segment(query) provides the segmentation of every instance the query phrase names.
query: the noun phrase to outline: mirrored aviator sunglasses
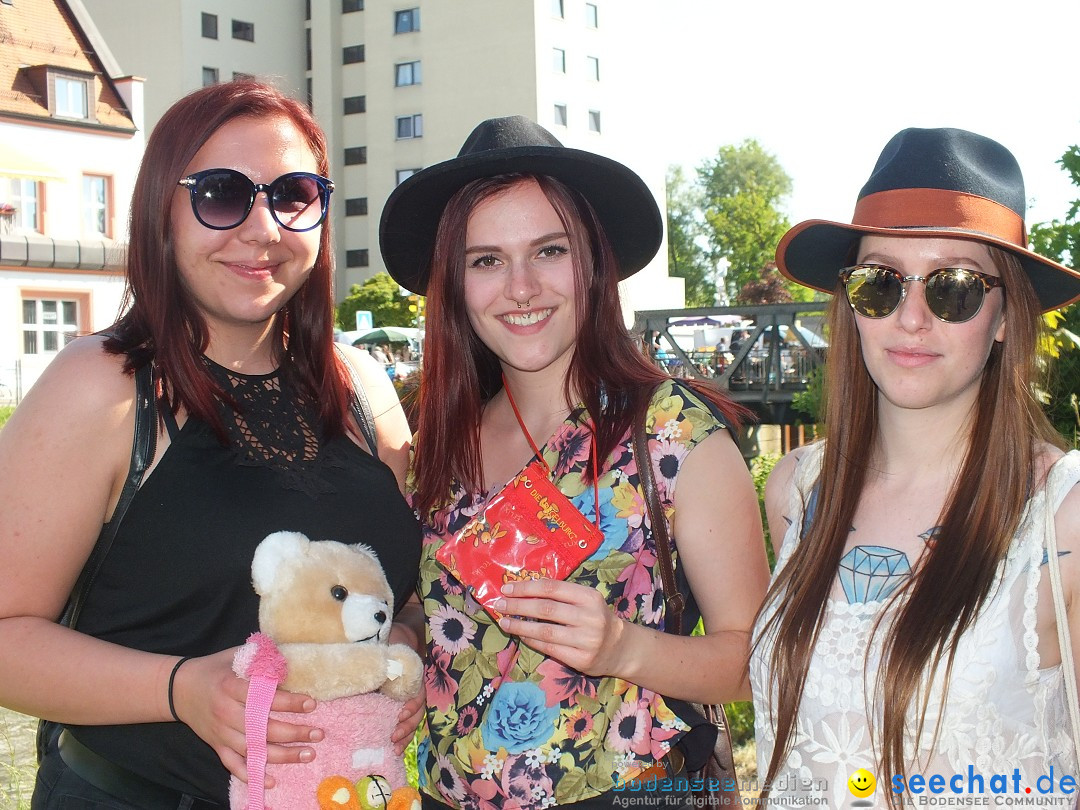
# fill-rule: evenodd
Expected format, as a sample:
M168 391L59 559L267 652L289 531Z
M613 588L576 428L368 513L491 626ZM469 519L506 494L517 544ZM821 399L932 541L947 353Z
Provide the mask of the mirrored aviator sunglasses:
M258 192L266 192L273 218L283 229L296 232L310 231L322 224L328 209L329 197L334 189L333 181L316 174L305 172L293 172L282 175L269 183L256 184L241 172L232 169L216 168L197 172L181 179L177 183L189 189L192 208L195 218L205 227L216 230L228 230L241 225L253 209Z
M933 271L926 276L904 276L894 268L884 265L864 264L841 269L839 276L844 286L849 304L855 312L865 317L874 319L885 318L894 313L905 297L908 283L918 281L925 284L925 299L929 310L938 319L947 323L962 323L975 317L981 310L986 294L995 287L1005 288L1001 278L966 268L942 268Z

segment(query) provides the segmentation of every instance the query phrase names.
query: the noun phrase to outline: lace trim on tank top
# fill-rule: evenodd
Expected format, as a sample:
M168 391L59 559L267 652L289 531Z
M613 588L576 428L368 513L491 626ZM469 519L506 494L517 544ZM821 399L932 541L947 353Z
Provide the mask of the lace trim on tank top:
M229 370L204 357L205 363L213 376L236 402L237 411L222 401L217 406L238 466L271 468L281 474L285 488L314 496L337 491L319 472L323 467L343 468L345 464L340 443L324 443L318 425L318 412L313 403L287 383L279 370L267 375L248 375Z

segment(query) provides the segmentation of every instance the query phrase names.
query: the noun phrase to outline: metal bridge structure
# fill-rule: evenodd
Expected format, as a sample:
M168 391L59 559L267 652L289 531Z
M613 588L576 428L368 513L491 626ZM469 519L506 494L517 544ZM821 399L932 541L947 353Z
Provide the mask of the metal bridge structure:
M791 424L805 418L792 407L792 396L809 388L811 372L824 364L827 346L821 330L828 302L814 302L642 311L636 313L633 332L642 336L646 350L655 363L676 376L708 381L727 391L733 399L753 411L764 424ZM672 329L680 333L683 345L694 340L693 331L701 328L702 334L722 332L727 344L701 345L688 350L675 339Z

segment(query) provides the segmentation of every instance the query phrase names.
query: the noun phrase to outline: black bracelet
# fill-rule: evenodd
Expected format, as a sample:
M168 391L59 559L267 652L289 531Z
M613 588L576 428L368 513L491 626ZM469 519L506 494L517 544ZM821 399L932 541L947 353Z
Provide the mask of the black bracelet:
M168 705L170 713L176 722L182 722L177 714L174 703L174 684L176 675L180 667L186 662L190 660L190 657L182 657L177 662L172 669L168 683Z

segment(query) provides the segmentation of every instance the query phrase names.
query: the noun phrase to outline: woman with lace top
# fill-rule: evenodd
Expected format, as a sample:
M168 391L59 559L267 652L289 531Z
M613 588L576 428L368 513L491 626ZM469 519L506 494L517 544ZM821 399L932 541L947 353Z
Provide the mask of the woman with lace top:
M0 571L0 703L50 720L32 807L185 808L228 807L228 773L244 778L246 684L230 669L235 650L258 626L258 600L250 581L253 550L264 536L281 529L375 548L401 607L415 586L420 530L401 492L409 447L409 430L386 373L367 356L333 347L333 267L327 210L331 193L325 139L306 106L261 83L238 81L205 88L180 100L163 116L149 140L132 199L126 313L106 332L72 341L53 361L0 434ZM76 631L57 622L104 525L110 522L129 472L136 419L133 372L151 366L159 419L153 459L84 598ZM318 756L321 729L271 720L267 733L269 762L300 762ZM272 709L305 713L315 707L310 697L278 691ZM411 735L421 710L419 701L403 710L398 736ZM352 412L362 396L370 406L374 430ZM410 631L395 624L395 639L409 641Z
M858 199L852 225L812 220L793 227L778 245L777 262L785 276L835 297L830 305L824 441L790 453L777 464L766 487L766 507L778 564L757 624L751 666L760 774L774 806L802 806L814 796L837 808L867 794L867 779L849 791L849 778L862 768L876 777L876 805L910 803L925 790L951 797L996 793L1072 795L1064 776L1077 777L1077 763L1046 559L1047 538L1055 531L1073 647L1080 641L1080 451L1067 452L1040 408L1034 389L1040 314L1080 298L1080 274L1026 249L1024 183L1014 156L991 139L956 129L908 129L891 139Z
M701 386L671 380L648 361L624 326L616 284L649 262L661 242L661 218L649 189L630 169L604 157L564 147L544 129L521 116L482 122L456 158L427 168L400 184L388 200L381 224L381 247L388 270L403 287L427 296L425 356L411 494L425 529L419 589L428 620L427 734L421 738L418 761L425 807L541 808L553 805L608 807L644 792L674 808L686 803L687 780L680 781L690 728L708 731L682 701L729 701L746 693L745 667L751 622L769 577L754 489L731 431L738 411L728 399ZM526 467L556 487L544 502L601 530L602 540L564 580L549 577L504 584L495 609L505 615L498 621L465 589L475 571L446 568L438 555L469 541L469 526ZM677 568L695 599L682 623L688 632L701 614L708 635L692 638L666 634L663 592L637 464L649 463L672 528ZM634 458L630 432L639 419L647 433L648 458ZM487 546L516 527L498 522L470 535ZM549 525L521 541L550 548Z

